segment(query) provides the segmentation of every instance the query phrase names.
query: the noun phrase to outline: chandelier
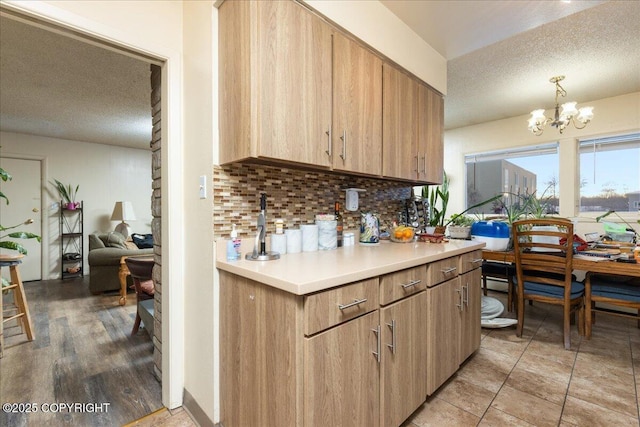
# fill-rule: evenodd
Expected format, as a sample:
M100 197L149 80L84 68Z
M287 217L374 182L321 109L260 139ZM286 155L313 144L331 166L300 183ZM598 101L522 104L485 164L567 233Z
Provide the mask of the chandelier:
M577 102L568 102L559 106L558 101L559 96L565 97L567 93L559 82L563 80L566 76L561 76L551 77L550 82L555 84L556 88L555 101L555 112L553 118L548 118L544 115L545 109L538 109L531 112L531 116L528 122L528 129L537 136L542 134L545 126L548 124L558 129L561 134L568 125L572 122L576 129L582 129L590 122L593 117L593 107L583 107L578 110L576 107Z

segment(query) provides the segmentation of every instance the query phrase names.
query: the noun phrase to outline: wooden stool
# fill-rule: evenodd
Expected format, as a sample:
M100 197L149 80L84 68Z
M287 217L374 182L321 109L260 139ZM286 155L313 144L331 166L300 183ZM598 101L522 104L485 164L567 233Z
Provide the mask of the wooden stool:
M28 340L31 341L35 339L31 321L29 309L18 267L21 262L20 258L24 255L7 256L9 255L0 255L0 269L3 267L9 267L10 271L11 283L9 286L2 287L2 296L7 291L13 291L13 297L15 306L16 314L5 318L4 311L4 304L0 301L0 317L2 320L0 323L0 358L3 357L4 343L4 323L11 320L18 319L22 329L23 333L26 333Z

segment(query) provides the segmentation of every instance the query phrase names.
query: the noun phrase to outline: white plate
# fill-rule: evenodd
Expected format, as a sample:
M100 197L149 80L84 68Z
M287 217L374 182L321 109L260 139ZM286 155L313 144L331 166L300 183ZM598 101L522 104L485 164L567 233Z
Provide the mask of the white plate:
M518 324L517 323L517 320L508 318L495 318L491 319L481 319L481 326L484 328L502 328Z

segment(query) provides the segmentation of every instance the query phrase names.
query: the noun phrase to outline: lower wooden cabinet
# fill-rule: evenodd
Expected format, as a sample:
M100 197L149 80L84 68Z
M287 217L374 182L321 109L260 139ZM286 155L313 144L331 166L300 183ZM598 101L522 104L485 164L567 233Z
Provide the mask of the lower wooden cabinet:
M426 371L427 345L424 326L427 318L427 295L424 291L386 307L380 308L380 322L382 345L380 387L380 414L382 426L399 426L424 402L426 395L427 378Z
M479 348L481 339L481 301L482 297L481 286L481 269L477 268L464 274L459 277L462 297L462 309L460 312L461 319L460 324L460 333L458 359L460 364Z
M480 268L424 289L428 267L422 266L361 281L306 296L295 295L225 271L220 271L220 366L221 420L224 427L245 426L292 426L399 426L442 384L457 370L461 362L480 346Z
M304 349L304 426L370 426L375 427L379 425L379 382L378 341L379 313L377 310L309 338L305 338Z
M460 278L456 277L433 287L427 288L427 320L426 324L428 352L426 361L427 369L427 394L430 395L452 375L459 368L458 348L460 337L460 307L462 300L460 285Z

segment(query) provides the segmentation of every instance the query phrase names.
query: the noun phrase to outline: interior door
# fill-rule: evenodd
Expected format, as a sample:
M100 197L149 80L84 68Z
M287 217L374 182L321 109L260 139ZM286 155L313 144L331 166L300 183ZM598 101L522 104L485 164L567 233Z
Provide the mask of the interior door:
M10 231L24 231L42 235L41 206L41 182L40 161L34 160L7 158L0 158L0 166L14 178L10 181L0 183L2 191L9 200L8 206L4 200L0 200L0 225L7 227L24 222L28 219L33 219L33 223L29 225L24 225ZM42 245L35 239L8 239L18 242L27 249L28 253L22 260L20 270L22 281L42 280ZM0 254L16 254L18 252L0 248ZM2 269L2 276L9 280L9 269Z

